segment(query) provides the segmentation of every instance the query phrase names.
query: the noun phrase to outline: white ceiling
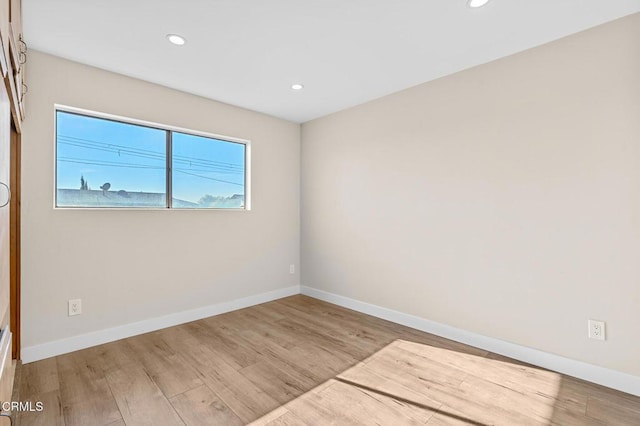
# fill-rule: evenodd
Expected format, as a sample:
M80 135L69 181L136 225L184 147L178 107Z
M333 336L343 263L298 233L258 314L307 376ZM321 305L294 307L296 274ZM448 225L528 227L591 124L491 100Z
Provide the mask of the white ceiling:
M477 9L468 8L464 0L38 0L23 0L24 32L28 47L101 68L297 122L303 122L449 74L530 48L623 16L640 11L640 0L492 0L487 6ZM169 44L164 36L169 33L179 33L189 41L180 47ZM303 83L306 89L297 92L290 89L291 83Z

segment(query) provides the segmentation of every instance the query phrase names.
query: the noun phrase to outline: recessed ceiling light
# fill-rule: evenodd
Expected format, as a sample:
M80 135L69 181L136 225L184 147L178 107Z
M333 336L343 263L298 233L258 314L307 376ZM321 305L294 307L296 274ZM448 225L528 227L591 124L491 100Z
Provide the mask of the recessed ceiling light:
M299 83L296 83L291 85L291 89L296 90L302 90L304 87L304 85Z
M184 45L186 42L185 38L184 38L181 36L174 34L169 34L166 37L172 44L177 45Z
M468 0L468 6L472 8L478 8L483 6L487 4L489 0Z

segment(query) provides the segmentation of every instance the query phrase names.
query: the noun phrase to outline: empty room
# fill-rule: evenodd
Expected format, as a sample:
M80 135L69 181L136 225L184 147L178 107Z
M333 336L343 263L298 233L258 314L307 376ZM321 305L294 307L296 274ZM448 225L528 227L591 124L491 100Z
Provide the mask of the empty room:
M0 233L0 426L275 425L473 425L640 426L640 0L243 0L0 0Z

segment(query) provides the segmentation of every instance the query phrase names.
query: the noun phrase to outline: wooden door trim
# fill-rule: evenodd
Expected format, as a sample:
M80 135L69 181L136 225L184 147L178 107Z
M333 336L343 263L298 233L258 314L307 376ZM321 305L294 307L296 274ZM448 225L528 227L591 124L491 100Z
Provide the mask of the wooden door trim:
M10 206L10 329L12 333L12 359L20 359L20 317L20 297L21 291L20 256L21 250L20 245L21 223L20 219L21 189L21 135L16 128L12 122L10 142L10 185L12 194L12 198Z

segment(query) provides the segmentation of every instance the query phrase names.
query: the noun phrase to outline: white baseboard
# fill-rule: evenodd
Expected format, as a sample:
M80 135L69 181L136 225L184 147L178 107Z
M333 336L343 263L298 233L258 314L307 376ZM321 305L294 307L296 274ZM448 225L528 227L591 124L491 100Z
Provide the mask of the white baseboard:
M565 374L635 395L640 396L640 377L548 353L535 349L489 337L386 308L305 286L293 286L252 296L150 319L23 348L21 352L23 363L28 363L137 335L268 302L300 293L321 300L396 323L466 344Z
M640 377L552 354L531 348L485 336L404 313L309 287L301 285L301 293L308 296L386 320L476 347L525 362L551 370L635 395L640 397Z
M212 316L264 303L285 297L300 294L300 286L293 286L285 288L203 307L191 310L176 313L102 330L79 335L59 340L22 348L21 353L22 363L28 363L90 347L149 332L193 321Z

